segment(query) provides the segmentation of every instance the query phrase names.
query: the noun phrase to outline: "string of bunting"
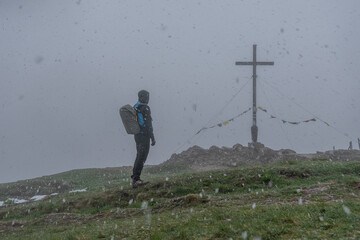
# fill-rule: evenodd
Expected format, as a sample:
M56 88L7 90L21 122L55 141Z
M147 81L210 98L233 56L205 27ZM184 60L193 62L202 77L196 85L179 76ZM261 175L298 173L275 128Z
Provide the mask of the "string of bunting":
M250 108L246 110L234 117L230 119L219 123L211 126L209 127L204 127L199 130L195 135L199 134L201 131L212 128L225 126L229 124L229 123L233 121L237 118L238 118L251 110L251 108Z
M295 121L297 122L292 121L288 121L286 120L280 119L284 124L287 123L295 125L297 125L301 123L307 123L317 121L316 118L314 118L310 119L301 121ZM267 110L261 107L258 107L258 109L264 112L269 115L273 120L273 118L275 119L279 119L279 118L269 113L268 112ZM327 126L330 126L327 122L323 121Z

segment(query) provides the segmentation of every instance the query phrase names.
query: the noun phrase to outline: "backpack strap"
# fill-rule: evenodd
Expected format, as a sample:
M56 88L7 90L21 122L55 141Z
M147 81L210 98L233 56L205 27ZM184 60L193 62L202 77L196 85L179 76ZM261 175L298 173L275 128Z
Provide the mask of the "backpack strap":
M135 111L136 109L137 115L136 113L136 118L138 122L141 127L145 127L145 124L144 117L139 108L142 105L146 105L144 106L148 105L140 102L137 102L134 106Z

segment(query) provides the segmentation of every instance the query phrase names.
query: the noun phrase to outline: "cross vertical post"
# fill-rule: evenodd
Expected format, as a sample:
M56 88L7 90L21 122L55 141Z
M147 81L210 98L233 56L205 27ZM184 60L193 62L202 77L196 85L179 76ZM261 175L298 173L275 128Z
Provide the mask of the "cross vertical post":
M256 55L256 49L257 45L255 43L253 46L253 61L251 62L237 62L234 64L239 65L252 65L253 67L253 113L253 121L251 129L252 141L254 143L258 142L257 141L258 133L257 121L256 116L257 111L256 98L256 76L257 78L256 71L256 66L259 65L274 65L274 62L257 62Z

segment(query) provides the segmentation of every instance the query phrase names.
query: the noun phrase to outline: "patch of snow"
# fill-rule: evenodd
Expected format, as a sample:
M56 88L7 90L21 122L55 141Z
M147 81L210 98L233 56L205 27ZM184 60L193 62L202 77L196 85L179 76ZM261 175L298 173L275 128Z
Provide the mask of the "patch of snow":
M3 206L4 202L2 201L0 201L0 207Z
M58 193L57 193L53 193L49 195L54 196L58 195Z
M48 196L46 195L36 195L34 196L29 200L38 201L43 199Z
M15 204L24 203L28 202L28 200L14 198L10 198L7 200L13 201Z
M87 188L85 188L84 189L72 190L68 192L70 193L83 192L87 191Z
M247 239L247 231L243 231L245 232L242 232L242 237L243 239Z
M253 203L252 206L253 209L257 208L256 207L256 203Z

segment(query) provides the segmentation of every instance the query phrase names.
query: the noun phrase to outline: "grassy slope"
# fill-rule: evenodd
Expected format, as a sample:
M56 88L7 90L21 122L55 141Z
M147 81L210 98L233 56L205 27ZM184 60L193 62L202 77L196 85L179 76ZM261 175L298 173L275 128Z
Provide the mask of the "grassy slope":
M23 180L11 183L0 184L0 201L4 201L9 198L28 199L36 195L49 195L53 193L65 193L73 190L77 190L86 188L89 191L93 191L119 187L128 187L130 184L130 177L132 173L132 167L115 167L113 168L82 169L69 171L53 175L27 180ZM143 178L152 181L161 179L165 179L166 176L187 172L188 172L189 167L181 165L175 166L174 165L168 166L161 164L154 166L145 166L142 175Z
M89 191L81 193L63 193L38 202L9 206L0 208L0 239L92 239L103 238L112 239L227 239L254 238L271 239L308 238L313 239L336 238L346 238L353 239L360 236L360 162L352 162L307 161L308 162L286 161L281 163L195 173L169 174L156 168L148 168L144 178L151 178L152 183L139 189L131 189L126 179L131 169L107 169L107 174L99 170L72 171L62 175L49 176L51 182L56 178L58 182L64 180L73 188L81 188L88 187Z

